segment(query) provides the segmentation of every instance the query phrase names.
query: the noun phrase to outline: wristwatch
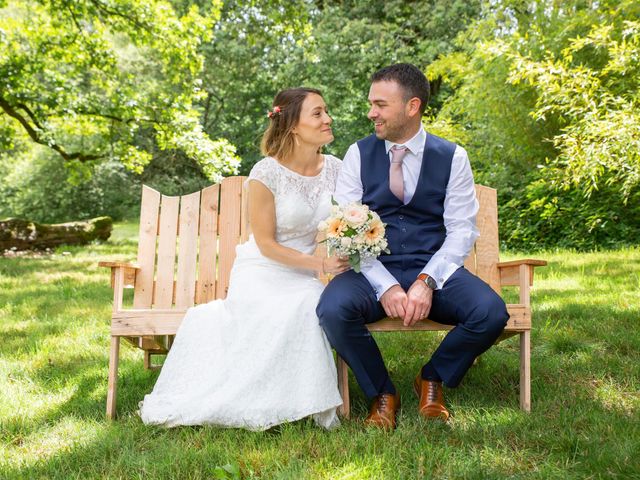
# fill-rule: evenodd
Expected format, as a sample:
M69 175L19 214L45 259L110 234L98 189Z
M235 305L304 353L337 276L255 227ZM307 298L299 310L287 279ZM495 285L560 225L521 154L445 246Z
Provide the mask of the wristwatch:
M420 273L417 277L419 280L424 281L428 288L429 288L433 290L437 289L437 284L435 280L430 276L424 273Z

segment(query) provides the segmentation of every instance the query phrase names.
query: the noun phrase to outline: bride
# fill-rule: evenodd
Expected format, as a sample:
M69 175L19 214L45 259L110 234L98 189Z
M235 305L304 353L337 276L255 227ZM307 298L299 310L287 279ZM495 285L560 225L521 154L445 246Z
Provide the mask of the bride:
M342 403L337 387L336 371L331 348L319 325L315 310L323 285L317 278L317 272L339 274L349 268L347 260L337 257L321 258L313 255L318 223L329 215L331 197L341 163L336 157L319 153L322 146L332 142L331 120L320 92L314 89L297 88L281 91L275 98L261 146L265 157L254 165L248 179L250 216L253 234L247 242L237 247L227 298L190 308L181 325L152 392L141 401L140 415L144 423L168 426L208 424L259 430L312 415L317 424L327 428L339 425L335 409Z

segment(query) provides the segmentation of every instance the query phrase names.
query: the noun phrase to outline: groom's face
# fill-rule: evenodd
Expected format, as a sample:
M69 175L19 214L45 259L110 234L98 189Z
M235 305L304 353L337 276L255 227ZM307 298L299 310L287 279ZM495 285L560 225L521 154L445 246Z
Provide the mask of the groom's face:
M411 126L411 117L408 116L408 102L405 100L403 92L399 84L394 81L378 81L371 84L368 100L370 104L370 109L368 113L368 118L374 122L376 136L380 139L384 139L394 142L403 140Z

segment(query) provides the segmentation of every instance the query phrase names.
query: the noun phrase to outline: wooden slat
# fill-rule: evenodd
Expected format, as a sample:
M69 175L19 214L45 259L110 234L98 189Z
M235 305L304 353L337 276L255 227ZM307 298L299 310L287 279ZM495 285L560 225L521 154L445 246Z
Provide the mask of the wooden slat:
M112 336L111 341L108 377L107 404L106 409L107 418L111 420L115 418L116 412L117 386L120 342L120 338Z
M160 352L161 351L166 352L166 348L164 347L163 342L165 338L164 336L143 336L137 338L137 342L136 346L141 349L144 350L156 351Z
M225 298L227 293L230 273L235 256L235 249L240 239L241 208L242 204L241 199L243 187L243 177L228 177L223 180L221 188L220 211L218 230L220 236L219 245L218 280L216 284L216 299Z
M151 307L153 295L153 290L154 270L156 251L156 236L158 228L158 215L160 200L160 193L146 186L143 186L139 232L137 264L141 267L137 275L134 293L134 301L133 303L135 308L147 308Z
M140 269L140 266L138 264L130 262L122 262L114 261L116 262L106 261L100 261L98 264L99 267L105 267L112 268L119 267L135 269Z
M388 317L374 323L367 324L367 328L372 332L418 331L446 331L451 330L453 326L439 323L429 320L421 320L411 327L404 327L402 320ZM516 304L507 304L507 310L511 316L504 331L522 331L530 328L531 324L531 314L530 309L524 305Z
M190 307L194 304L195 296L196 267L197 263L198 232L200 197L200 191L181 197L179 228L179 246L177 270L176 291L176 298L175 303L178 308Z
M246 177L238 177L243 179L243 185L241 205L241 224L240 241L243 242L247 241L251 232L251 228L249 220L248 201L249 196L248 193L248 188L246 184Z
M113 267L111 270L111 288L114 288L115 282L116 272L121 268L124 272L124 279L122 287L125 288L134 288L135 284L136 272L139 268L121 267Z
M124 269L124 283L123 287L126 288L135 288L135 282L137 274L137 269L125 268Z
M173 298L173 290L175 267L176 246L180 197L173 197L163 195L161 201L159 228L156 281L154 285L154 307L165 309L171 307Z
M508 266L508 267L500 268L499 271L500 277L500 281L502 286L521 286L520 273L520 266ZM529 285L533 285L533 275L534 271L531 267L529 270Z
M449 330L453 328L452 326L442 324L429 320L419 320L414 326L408 327L404 326L402 320L388 317L374 323L367 324L367 328L372 332L412 331L438 331Z
M464 266L469 272L474 274L475 275L477 270L476 267L476 252L475 245L474 245L471 250L471 251L465 260L464 265Z
M121 309L123 304L124 273L124 269L120 268L116 268L111 272L113 273L112 277L114 294L112 309L113 312L117 311Z
M520 407L523 411L530 412L531 410L531 394L530 379L531 375L530 370L530 358L531 354L530 337L530 331L524 331L520 337Z
M322 242L323 238L323 235L319 233L316 238L317 243L318 242L314 255L320 258L324 258L327 257L327 249L326 242ZM322 273L318 275L319 280L326 286L332 277L328 274L322 274Z
M339 408L339 414L348 419L350 416L350 399L348 377L348 366L344 360L337 354L337 371L338 387L343 403Z
M529 259L520 259L518 260L499 262L497 265L499 268L513 266L518 266L522 264L526 264L534 266L546 266L547 262L543 260Z
M499 261L499 248L498 229L497 206L497 193L495 189L479 185L476 185L476 192L479 203L479 209L477 217L477 224L480 234L476 242L476 273L480 278L486 282L498 293L501 291L499 273L496 265Z
M218 214L220 186L216 184L202 190L200 208L199 237L198 278L196 285L196 303L207 303L215 298L216 273L217 261L217 243Z
M177 282L174 281L173 283L172 296L172 303L174 306L176 302ZM196 279L195 284L195 291L197 292L200 287L199 288L199 283ZM155 281L154 284L155 286Z
M186 309L175 309L162 310L160 309L125 310L113 313L112 319L111 332L112 336L153 335L174 335L177 331L184 317Z
M507 304L507 310L510 316L510 318L504 331L522 331L531 329L531 310L528 306L520 304Z
M526 264L522 264L519 268L520 285L519 286L519 300L521 304L529 306L530 304L530 286L529 279L533 277L533 267Z

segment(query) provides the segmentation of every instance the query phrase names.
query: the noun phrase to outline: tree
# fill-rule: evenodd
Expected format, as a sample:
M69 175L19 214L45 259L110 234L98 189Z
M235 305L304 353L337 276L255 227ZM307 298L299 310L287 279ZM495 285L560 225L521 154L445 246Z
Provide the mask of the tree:
M478 181L497 187L500 195L502 237L510 246L524 248L558 245L586 248L630 242L640 231L640 208L631 202L640 195L640 167L638 147L640 140L640 118L638 114L638 23L626 19L639 17L640 5L632 1L585 2L580 0L560 2L541 0L533 2L506 0L493 3L471 27L457 38L460 50L437 60L428 71L430 77L440 76L454 93L444 103L436 120L453 126L468 138L468 149L476 170Z
M36 143L56 151L70 167L88 170L91 164L116 159L133 171L140 171L150 161L150 153L134 141L141 132L151 132L156 143L161 149L178 149L197 161L212 180L219 179L221 174L234 172L239 162L233 146L225 139L211 140L203 130L194 103L202 96L201 81L203 58L199 51L200 45L209 39L220 10L220 2L215 2L203 13L196 7L189 8L184 15L178 16L170 3L160 0L9 0L0 11L0 111L5 118L0 123L6 129L21 129Z
M640 184L640 21L623 20L613 23L594 25L586 36L571 39L559 55L550 54L539 60L513 52L513 67L508 80L514 85L523 82L533 87L537 94L535 109L530 113L535 120L544 121L548 116L557 115L562 121L562 126L553 138L553 143L559 154L547 166L549 177L556 179L564 187L578 188L589 195L603 185L618 185L619 194L625 201Z
M258 149L260 135L266 126L266 112L274 95L283 88L305 85L322 89L334 120L335 141L327 150L341 156L353 141L371 132L370 121L366 118L369 77L376 70L392 62L411 61L423 68L438 55L452 50L454 37L479 11L479 1L362 1L324 1L320 2L272 0L246 2L226 1L212 38L203 48L206 59L203 86L208 95L202 102L204 128L213 137L224 136L237 145L245 174L260 157Z

